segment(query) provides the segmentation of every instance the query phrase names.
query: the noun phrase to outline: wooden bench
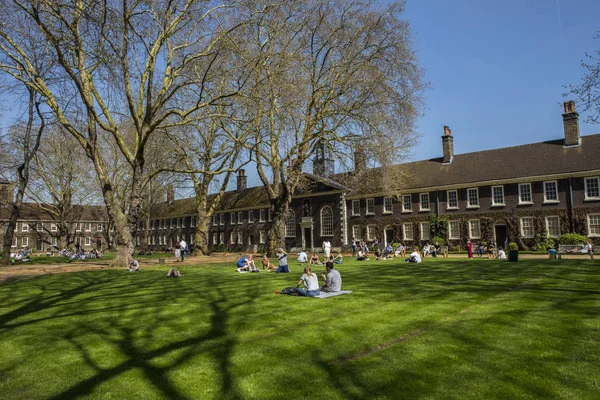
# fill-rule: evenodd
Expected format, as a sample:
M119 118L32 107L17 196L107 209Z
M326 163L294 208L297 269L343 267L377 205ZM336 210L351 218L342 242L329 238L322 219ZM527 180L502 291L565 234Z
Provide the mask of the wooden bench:
M560 243L557 253L559 259L563 254L574 255L581 255L588 256L589 254L590 259L593 259L593 248L592 251L587 251L583 252L582 250L584 250L583 245L561 244Z

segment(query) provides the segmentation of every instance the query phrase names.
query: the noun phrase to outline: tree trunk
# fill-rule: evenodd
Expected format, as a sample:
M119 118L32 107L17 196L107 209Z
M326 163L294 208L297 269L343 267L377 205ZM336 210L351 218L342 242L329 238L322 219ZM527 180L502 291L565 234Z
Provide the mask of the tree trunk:
M17 193L17 197L11 208L11 214L8 223L6 227L6 232L4 236L3 248L2 257L0 263L2 265L9 265L10 261L10 253L16 225L18 219L20 215L20 208L22 204L23 192L19 186L19 190Z
M206 202L204 201L201 206L198 207L196 216L197 218L197 226L196 231L194 237L194 248L193 255L210 255L209 240L209 233L211 217L208 216L206 210Z
M288 216L289 202L281 198L277 198L272 203L272 216L273 220L271 226L269 227L266 253L270 257L275 257L276 249L281 248L285 248L285 228Z

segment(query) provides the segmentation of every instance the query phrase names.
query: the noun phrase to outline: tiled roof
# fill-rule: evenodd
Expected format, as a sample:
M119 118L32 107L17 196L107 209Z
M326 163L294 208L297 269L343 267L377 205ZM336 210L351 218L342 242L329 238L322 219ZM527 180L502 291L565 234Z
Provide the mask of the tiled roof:
M106 207L102 206L75 205L73 208L70 219L74 221L107 221ZM34 220L47 221L54 220L51 214L46 211L43 207L36 203L23 203L22 207L21 207L19 220L36 221ZM10 215L10 209L7 207L0 207L0 219L5 220L9 219Z
M396 189L405 190L492 181L549 175L566 174L588 171L600 170L600 134L581 137L581 145L572 147L563 147L563 140L557 140L456 155L450 164L442 165L442 158L411 162L393 167L402 168L406 178L401 182L395 182ZM340 181L348 180L348 174L339 174L331 178ZM381 174L382 169L376 169L369 172ZM360 189L356 189L352 194L361 194Z

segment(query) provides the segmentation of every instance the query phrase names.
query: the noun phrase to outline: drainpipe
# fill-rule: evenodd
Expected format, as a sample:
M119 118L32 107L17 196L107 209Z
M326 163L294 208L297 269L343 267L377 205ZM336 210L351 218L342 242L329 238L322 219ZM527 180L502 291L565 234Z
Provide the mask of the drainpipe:
M570 232L574 232L573 211L573 197L572 180L572 176L568 176L569 192L569 220Z
M440 189L436 190L436 216L439 216L439 190Z

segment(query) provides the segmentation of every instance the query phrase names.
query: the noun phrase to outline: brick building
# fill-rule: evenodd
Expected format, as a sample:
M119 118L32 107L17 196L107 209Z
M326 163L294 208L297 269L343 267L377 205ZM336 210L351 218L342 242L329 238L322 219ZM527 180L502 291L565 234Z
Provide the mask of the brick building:
M333 174L333 162L324 151L318 152L313 162L314 174L305 174L305 184L294 194L285 234L286 247L290 249L319 248L326 238L337 248L350 246L352 239L371 241L376 238L390 243L401 242L411 245L422 245L430 241L430 214L448 217L447 237L450 248L464 247L469 239L475 242L492 241L503 247L510 241L516 241L521 248L529 248L543 236L557 237L564 233L575 232L583 234L598 242L600 238L600 134L580 137L578 115L573 102L565 102L563 117L565 137L556 140L519 146L462 154L454 154L451 128L444 127L441 146L442 157L399 165L407 179L392 183L394 191L369 192L369 186L355 185L354 174ZM271 218L266 191L261 187L247 188L245 172L241 170L238 176L236 190L225 194L211 222L210 243L213 249L262 251ZM159 204L153 213L148 229L141 222L137 240L138 246L146 237L149 245L160 248L171 247L183 238L192 244L196 224L194 199L175 200L171 192L166 202ZM357 169L365 168L365 156L358 151L354 162ZM29 227L38 222L33 210L26 219ZM385 171L374 169L369 174L381 174ZM94 222L89 216L82 224ZM0 213L0 225L5 216ZM5 181L0 188L9 185Z

